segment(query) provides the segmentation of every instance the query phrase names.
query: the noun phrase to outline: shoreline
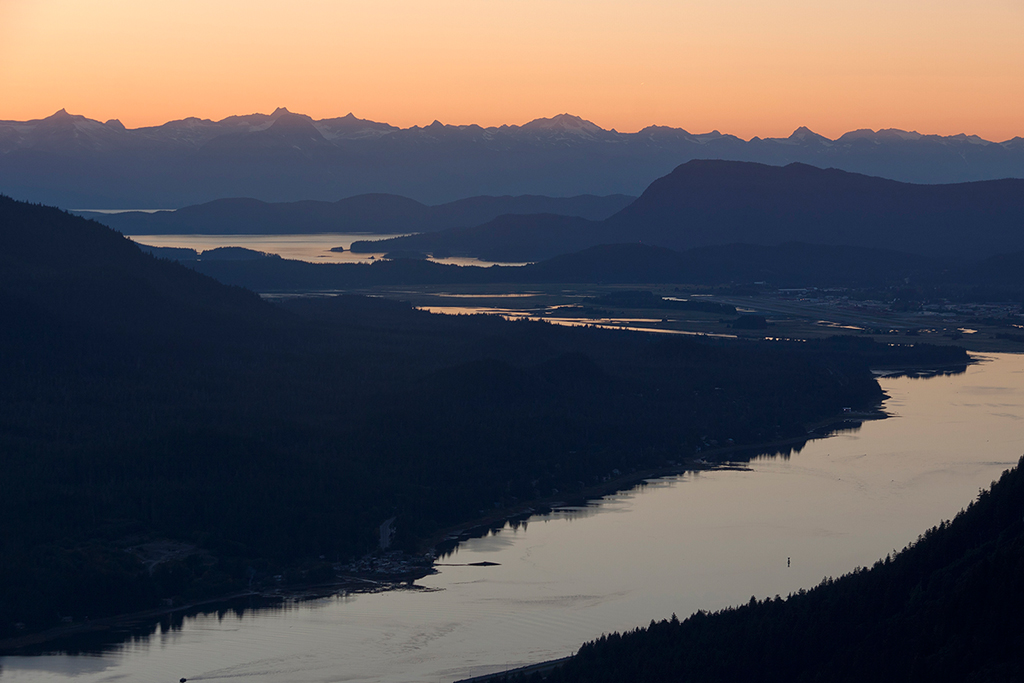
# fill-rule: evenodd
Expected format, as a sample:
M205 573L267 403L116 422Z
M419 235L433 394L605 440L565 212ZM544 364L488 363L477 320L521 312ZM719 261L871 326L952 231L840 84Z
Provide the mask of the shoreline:
M373 593L404 588L434 571L431 566L422 570L388 577L346 576L331 582L283 587L272 589L243 591L182 604L110 616L57 627L37 632L0 640L0 656L29 656L45 654L51 651L35 651L39 647L52 642L94 634L123 631L156 625L162 618L177 614L187 615L207 613L244 599L259 599L267 602L266 608L292 601L306 601L343 594Z
M889 418L882 408L886 395L874 408L838 414L806 425L806 435L757 444L721 446L702 452L701 457L672 466L645 469L626 473L568 496L554 496L528 501L513 509L506 509L470 522L443 529L424 541L419 548L424 554L433 551L435 559L419 570L396 575L349 575L332 582L275 587L271 589L243 591L182 604L99 618L0 640L0 656L30 656L45 653L37 651L46 644L88 635L129 630L156 624L163 618L177 614L202 613L241 599L262 599L274 604L323 598L343 593L371 593L407 588L414 582L437 571L438 561L443 555L439 548L450 545L452 549L464 541L482 536L513 521L550 513L554 509L577 504L581 505L640 486L647 480L681 475L686 473L727 468L731 461L724 456L740 452L756 453L790 447L828 437L847 423L858 426L863 422ZM833 426L837 427L823 433L819 430Z
M835 414L806 425L805 435L755 444L745 444L721 446L703 451L697 457L675 465L644 469L626 473L569 495L551 496L524 502L511 510L505 509L467 523L445 528L424 541L418 549L427 552L449 544L453 547L464 541L485 535L493 529L503 527L509 522L549 513L555 509L580 505L638 487L648 480L682 475L687 473L723 469L735 469L744 462L729 460L726 456L737 453L750 453L751 457L767 451L776 451L827 438L844 429L859 427L863 422L886 419L891 416L881 408L888 396L884 395L877 405L871 408Z
M423 541L417 549L422 554L431 553L431 564L399 574L350 574L335 581L243 591L182 604L99 618L0 640L0 656L30 656L48 652L42 645L93 634L123 631L155 625L162 619L174 615L200 614L242 599L262 599L271 604L317 599L345 593L370 593L410 588L416 580L437 572L438 560L461 542L482 536L511 522L549 513L558 508L589 503L642 485L648 480L682 475L691 472L733 468L744 462L730 460L728 456L739 453L749 453L748 461L757 454L790 448L828 437L845 428L859 428L863 422L885 419L891 416L882 408L889 395L883 395L875 405L863 409L838 413L805 425L805 435L754 444L742 444L713 447L677 464L627 472L569 495L553 496L530 500L512 508L443 529ZM887 377L924 371L939 375L953 367L922 366L901 368L881 375ZM981 361L972 357L968 365Z

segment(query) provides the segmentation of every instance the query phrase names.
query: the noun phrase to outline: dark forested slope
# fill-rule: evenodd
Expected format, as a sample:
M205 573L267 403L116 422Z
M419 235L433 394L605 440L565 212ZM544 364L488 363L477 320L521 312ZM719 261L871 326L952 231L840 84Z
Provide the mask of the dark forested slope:
M60 211L0 198L0 574L0 636L47 626L65 615L76 619L157 605L162 598L184 599L239 590L307 559L317 566L307 577L331 578L330 564L372 550L382 521L396 516L399 546L411 550L437 530L525 500L575 493L614 469L627 471L689 456L707 439L750 443L805 434L802 424L880 398L863 352L836 345L701 344L694 340L468 316L436 316L393 302L353 297L297 300L280 307L168 261L159 261L109 229ZM189 553L148 564L128 550L164 538L187 545Z
M545 679L550 683L647 683L675 681L709 682L898 681L1018 681L1024 679L1024 587L1024 459L953 520L931 529L905 550L874 565L784 599L755 600L744 606L712 614L699 612L681 622L676 617L630 633L609 635L582 647L576 657Z

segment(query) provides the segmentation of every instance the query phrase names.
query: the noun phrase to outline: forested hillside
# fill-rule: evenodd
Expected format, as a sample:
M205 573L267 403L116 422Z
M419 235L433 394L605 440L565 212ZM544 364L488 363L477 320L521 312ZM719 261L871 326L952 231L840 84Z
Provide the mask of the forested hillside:
M333 577L331 565L374 549L380 523L396 516L398 546L413 552L436 530L529 500L574 494L605 475L692 457L697 447L713 440L749 444L805 434L803 425L851 406L870 405L881 397L866 357L890 352L886 346L856 350L837 344L703 344L691 339L503 320L486 316L440 317L394 302L354 297L297 300L286 306L268 304L249 291L228 287L175 263L155 259L119 235L95 223L52 209L0 198L0 547L0 636L43 628L67 616L77 620L243 589L302 564L309 580ZM193 550L149 565L126 550L169 539Z

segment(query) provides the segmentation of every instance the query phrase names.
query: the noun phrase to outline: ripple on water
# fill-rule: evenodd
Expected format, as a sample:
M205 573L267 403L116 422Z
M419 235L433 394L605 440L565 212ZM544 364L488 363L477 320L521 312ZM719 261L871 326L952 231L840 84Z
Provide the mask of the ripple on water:
M783 595L877 560L961 509L1024 452L1024 435L1017 424L1024 416L1024 357L990 354L990 362L972 366L963 375L881 379L894 419L866 422L859 431L811 442L787 458L758 458L740 471L709 471L669 478L576 510L558 510L487 537L464 542L447 562L494 561L497 567L451 566L418 582L437 592L403 591L332 598L276 610L191 617L176 629L98 656L11 657L0 660L2 681L95 683L120 679L135 681L189 680L402 683L409 681L447 681L568 654L582 642L610 631L632 628L677 613L681 618L697 609L717 609L759 597Z

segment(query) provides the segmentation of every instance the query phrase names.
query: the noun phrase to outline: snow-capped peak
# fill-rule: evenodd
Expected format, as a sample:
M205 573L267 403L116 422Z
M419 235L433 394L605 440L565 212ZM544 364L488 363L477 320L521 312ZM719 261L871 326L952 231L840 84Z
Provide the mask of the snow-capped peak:
M553 131L581 134L591 134L605 132L602 128L591 122L574 115L563 113L550 118L539 118L522 125L523 130Z

